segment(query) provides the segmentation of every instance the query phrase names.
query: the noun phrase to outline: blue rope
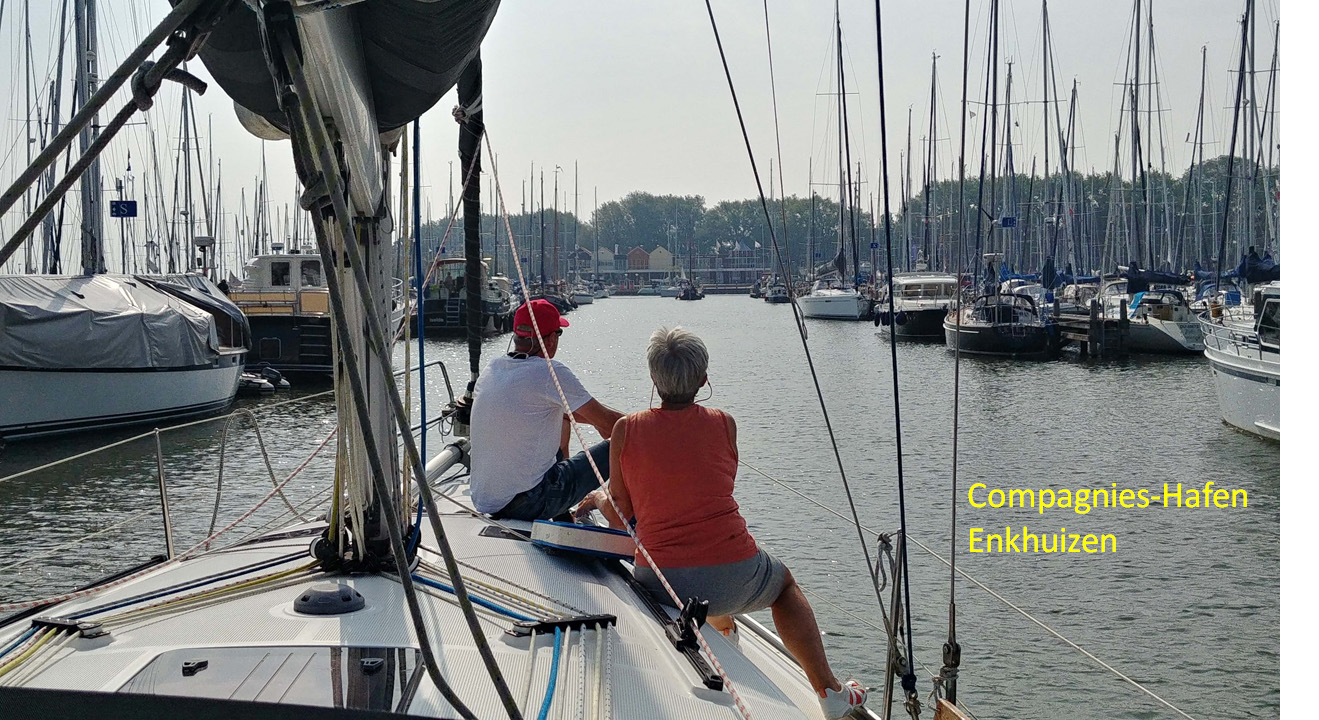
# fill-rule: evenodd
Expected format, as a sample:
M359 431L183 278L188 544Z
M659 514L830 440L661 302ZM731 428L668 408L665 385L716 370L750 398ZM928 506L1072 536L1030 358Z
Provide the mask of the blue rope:
M420 396L420 407L422 422L420 438L420 456L425 462L427 447L426 439L427 429L426 425L427 419L426 386L424 289L425 279L422 260L420 196L420 127L418 119L413 124L413 226L414 282L417 295L417 331ZM409 552L415 552L420 540L424 504L419 497L418 510L411 537ZM418 482L425 482L424 478Z
M561 649L561 641L562 632L561 628L555 627L555 644L552 659L552 665L545 695L537 720L546 720L552 704L553 697L557 682L557 678Z
M37 631L37 627L31 628L21 635L9 645L2 650L0 650L0 659L18 646L33 636Z
M476 604L513 619L521 621L536 621L534 618L515 612L483 598L473 595L469 591L468 595L472 603ZM451 594L455 593L454 588L450 586L414 573L412 577L416 582Z

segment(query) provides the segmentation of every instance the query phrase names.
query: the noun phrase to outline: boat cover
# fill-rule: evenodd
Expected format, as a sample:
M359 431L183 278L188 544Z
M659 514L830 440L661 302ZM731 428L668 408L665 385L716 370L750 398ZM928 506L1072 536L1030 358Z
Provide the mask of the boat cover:
M419 117L454 87L462 70L476 54L498 8L499 0L373 0L335 9L339 12L352 13L360 30L363 56L380 132L396 129ZM257 15L248 3L231 3L231 9L212 31L199 54L211 75L237 104L263 117L276 127L287 132L287 124L279 107L263 53Z
M219 344L212 314L128 276L102 275L86 276L44 276L0 275L0 367L40 369L162 369L209 365L218 355Z
M252 339L249 322L242 312L217 286L204 276L192 273L154 276L134 276L155 288L209 312L216 320L217 335L221 346L252 348Z

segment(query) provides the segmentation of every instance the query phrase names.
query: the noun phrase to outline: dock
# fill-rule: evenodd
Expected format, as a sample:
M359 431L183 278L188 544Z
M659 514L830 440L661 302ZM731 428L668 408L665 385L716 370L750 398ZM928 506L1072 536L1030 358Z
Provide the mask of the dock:
M1126 305L1122 305L1119 319L1109 319L1102 316L1098 299L1091 299L1088 313L1061 313L1056 299L1053 310L1053 321L1058 330L1059 338L1073 341L1078 343L1082 357L1108 358L1125 356L1128 352L1128 336L1129 322Z

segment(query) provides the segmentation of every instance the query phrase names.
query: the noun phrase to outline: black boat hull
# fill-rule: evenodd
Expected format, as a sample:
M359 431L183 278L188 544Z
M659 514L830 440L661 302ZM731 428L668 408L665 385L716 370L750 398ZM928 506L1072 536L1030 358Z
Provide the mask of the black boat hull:
M945 319L943 324L946 347L950 350L958 349L963 353L980 355L1025 358L1030 357L1043 358L1053 356L1057 351L1056 335L1051 326L998 324L994 325L974 324L964 324L960 328Z
M941 308L932 308L914 311L898 311L897 316L897 321L889 324L889 331L900 339L909 339L926 340L943 338L945 333L943 324L948 310Z
M252 347L246 358L246 367L253 370L266 365L282 373L301 373L330 375L333 371L330 342L331 327L329 316L253 315L247 316L253 338Z

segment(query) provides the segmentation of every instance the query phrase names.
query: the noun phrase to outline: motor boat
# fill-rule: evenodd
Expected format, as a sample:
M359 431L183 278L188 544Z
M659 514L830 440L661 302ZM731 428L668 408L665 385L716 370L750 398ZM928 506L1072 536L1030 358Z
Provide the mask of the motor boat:
M245 263L243 280L232 284L228 294L229 298L246 316L251 327L253 340L247 363L251 368L269 367L283 373L331 375L332 371L329 298L320 257L315 254L278 252L254 256Z
M764 289L764 301L771 304L779 304L792 302L788 289L787 284L776 278Z
M959 286L957 278L951 274L931 272L911 272L907 273L895 273L892 278L893 295L893 316L889 317L887 298L887 285L881 286L881 295L876 306L875 323L888 327L891 333L898 338L927 339L944 338L943 322L948 313L948 309L958 296Z
M1252 287L1251 305L1213 306L1199 318L1203 334L1204 354L1209 362L1224 422L1243 431L1269 439L1280 440L1280 280Z
M461 257L444 257L436 263L434 272L423 290L423 302L426 333L465 332L467 299L465 259ZM482 326L484 334L491 335L511 330L513 313L516 309L508 278L501 275L490 276L487 263L482 260Z

